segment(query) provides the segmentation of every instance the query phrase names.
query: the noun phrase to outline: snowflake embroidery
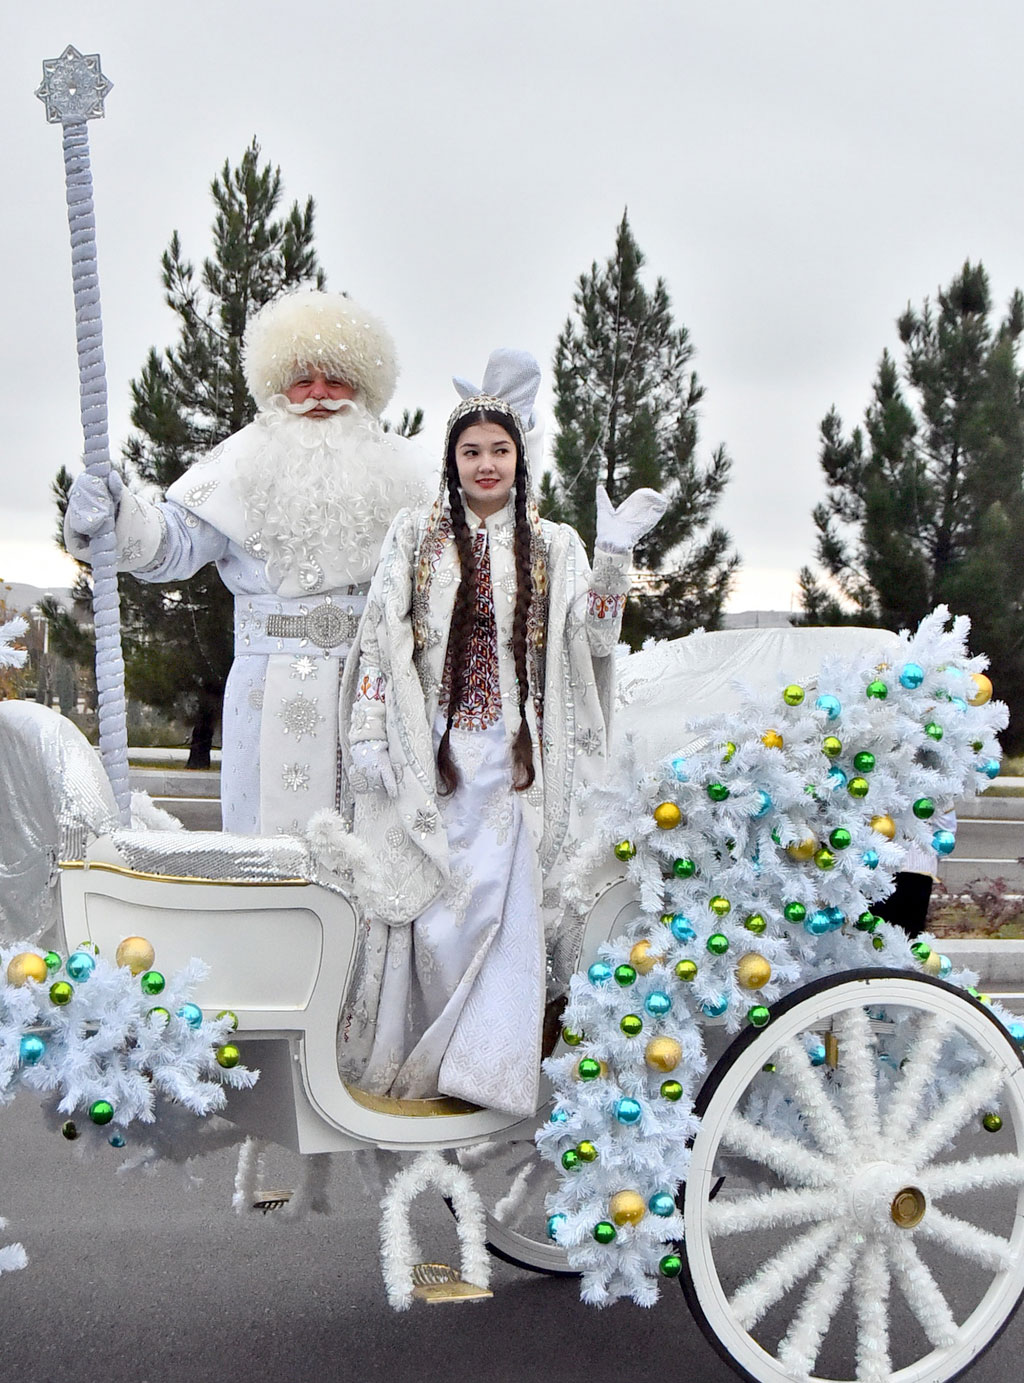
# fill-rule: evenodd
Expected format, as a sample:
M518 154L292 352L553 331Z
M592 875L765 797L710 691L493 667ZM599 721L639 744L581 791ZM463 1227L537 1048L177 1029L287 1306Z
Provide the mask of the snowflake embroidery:
M286 790L296 792L308 790L310 783L310 765L295 763L282 768L282 781Z
M125 563L135 563L141 555L142 551L142 544L140 540L134 539L129 539L125 543L122 551L120 555L120 560Z
M599 751L601 746L601 736L592 728L588 727L577 735L577 746L585 755L591 756Z
M281 710L277 713L283 724L284 734L294 733L297 742L301 742L304 736L316 737L318 726L324 722L324 717L319 713L317 700L308 698L302 692L293 697L284 701Z
M417 833L432 833L436 830L438 822L437 812L431 810L422 810L417 811L412 830Z
M494 529L491 534L492 540L496 545L505 548L511 548L514 540L514 525L506 523L499 526Z
M292 679L298 678L304 683L307 678L311 677L316 678L320 669L317 661L308 655L304 655L295 659L290 665L290 675Z

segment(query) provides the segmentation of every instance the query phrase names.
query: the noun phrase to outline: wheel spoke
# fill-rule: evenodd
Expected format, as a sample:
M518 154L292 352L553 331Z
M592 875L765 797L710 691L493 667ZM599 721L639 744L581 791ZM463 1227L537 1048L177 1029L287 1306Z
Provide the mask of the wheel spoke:
M527 1162L518 1169L507 1194L496 1203L492 1212L494 1219L506 1225L523 1208L530 1186L545 1165L535 1158Z
M889 1346L889 1316L890 1272L884 1248L878 1241L872 1241L866 1246L858 1264L855 1282L857 1319L857 1378L864 1383L888 1383L892 1370Z
M915 1232L943 1245L948 1250L958 1256L975 1262L996 1272L1007 1271L1015 1261L1008 1241L957 1217L950 1216L931 1206Z
M775 1133L754 1124L739 1113L733 1113L722 1133L721 1140L722 1146L772 1170L785 1182L822 1187L833 1185L837 1177L834 1163L789 1136Z
M934 1348L948 1348L957 1341L958 1327L946 1300L934 1278L909 1239L903 1238L891 1242L889 1250L895 1277L911 1309Z
M958 1088L934 1112L915 1135L907 1142L900 1155L913 1165L920 1166L928 1161L970 1120L984 1107L995 1102L1004 1082L1003 1074L995 1067L987 1066L975 1070L965 1077Z
M844 1231L841 1225L830 1222L814 1226L793 1240L740 1286L729 1300L739 1324L748 1331L795 1285L806 1277Z
M778 1349L778 1359L790 1372L800 1376L811 1372L817 1359L823 1340L849 1286L855 1248L851 1243L837 1251L819 1278L809 1286L800 1307Z
M853 1139L862 1146L869 1146L877 1141L879 1130L875 1042L864 1007L856 1006L844 1011L835 1019L834 1030L839 1044L842 1079L840 1105Z
M1000 1154L987 1157L954 1162L933 1164L918 1175L918 1185L928 1198L933 1199L961 1192L994 1188L1001 1185L1024 1185L1024 1158L1007 1154Z
M827 1155L833 1156L845 1150L849 1142L849 1134L844 1121L820 1074L823 1069L812 1066L806 1049L800 1040L790 1039L780 1046L775 1057L776 1068L789 1082L796 1097L797 1105L821 1151Z
M883 1136L889 1144L901 1142L905 1139L918 1112L925 1087L933 1078L938 1067L942 1048L952 1029L952 1024L947 1017L933 1014L924 1018L903 1066L889 1106Z
M775 1228L820 1220L831 1213L829 1202L816 1187L768 1191L762 1194L727 1200L718 1199L708 1205L705 1212L705 1220L709 1237L731 1235L761 1228Z

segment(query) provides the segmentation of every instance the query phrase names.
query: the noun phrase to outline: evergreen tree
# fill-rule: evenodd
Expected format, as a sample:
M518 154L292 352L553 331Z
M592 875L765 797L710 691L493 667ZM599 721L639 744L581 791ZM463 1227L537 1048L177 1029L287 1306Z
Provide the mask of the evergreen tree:
M152 348L138 379L132 381L132 421L137 431L123 448L127 479L161 493L206 451L251 421L256 409L245 387L241 358L242 338L251 315L286 288L311 281L323 289L325 282L314 248L314 199L275 218L282 195L281 169L260 164L260 150L255 138L235 168L227 161L210 186L215 208L212 256L204 260L200 273L185 256L176 230L161 262L166 301L179 320L179 342L163 351ZM207 767L233 650L233 599L211 565L186 582L151 585L125 576L120 585L127 690L131 697L189 720L193 725L189 767ZM70 476L63 470L56 482L59 506L64 509ZM54 628L55 636L71 648L76 636L70 628Z
M999 694L1011 707L1008 745L1024 744L1024 378L1016 356L1024 322L1024 295L1015 291L1004 319L994 322L988 278L982 265L967 263L932 305L926 300L919 312L910 306L897 321L904 359L901 366L884 351L863 425L846 435L835 408L822 421L820 459L829 487L826 500L814 509L818 560L832 582L831 588L808 567L800 574L807 623L867 623L897 629L914 625L939 602L972 617L974 647L989 653Z
M698 409L705 392L690 364L695 351L685 327L674 326L668 292L660 277L649 292L640 279L645 260L624 214L616 235L615 251L602 268L595 262L577 281L572 312L559 336L554 357L556 436L554 446L554 472L544 475L540 493L542 511L549 517L573 524L592 552L595 529L594 490L602 482L615 505L636 487L650 486L666 493L670 505L661 523L637 546L635 561L640 572L624 622L625 637L635 648L646 636L674 637L701 625L716 628L739 560L724 528L706 528L729 477L731 462L721 445L704 468L697 461Z

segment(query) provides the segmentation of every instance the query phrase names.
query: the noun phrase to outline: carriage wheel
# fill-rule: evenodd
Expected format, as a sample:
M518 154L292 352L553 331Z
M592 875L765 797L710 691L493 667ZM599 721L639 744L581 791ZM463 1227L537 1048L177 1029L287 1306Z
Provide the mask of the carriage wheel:
M531 1140L478 1144L458 1151L458 1162L471 1173L486 1210L486 1235L488 1249L499 1258L516 1266L543 1273L573 1275L575 1271L568 1265L566 1250L547 1239L545 1197L555 1186L557 1171L553 1164L539 1157L535 1143Z
M683 1287L692 1311L709 1339L742 1377L761 1383L817 1379L944 1383L958 1376L1000 1335L1024 1293L1024 1067L1008 1032L981 1004L941 981L894 971L863 971L815 982L776 1004L769 1027L748 1031L729 1048L705 1083L696 1107L702 1118L684 1193L685 1249ZM710 1194L722 1174L726 1183L715 1199Z

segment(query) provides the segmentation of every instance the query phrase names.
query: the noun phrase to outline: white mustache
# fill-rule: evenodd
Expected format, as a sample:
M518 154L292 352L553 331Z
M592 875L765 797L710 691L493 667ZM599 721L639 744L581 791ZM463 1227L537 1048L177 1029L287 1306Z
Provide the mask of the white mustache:
M286 402L285 407L291 413L297 415L303 415L317 408L322 408L332 412L336 412L351 405L352 400L343 399L333 400L328 398L318 399L310 398L300 403Z

